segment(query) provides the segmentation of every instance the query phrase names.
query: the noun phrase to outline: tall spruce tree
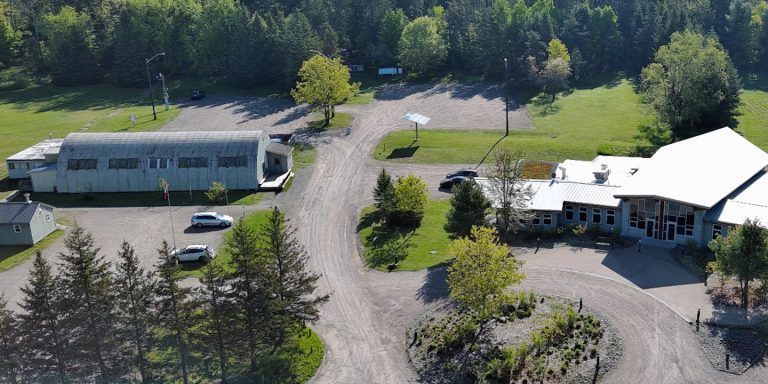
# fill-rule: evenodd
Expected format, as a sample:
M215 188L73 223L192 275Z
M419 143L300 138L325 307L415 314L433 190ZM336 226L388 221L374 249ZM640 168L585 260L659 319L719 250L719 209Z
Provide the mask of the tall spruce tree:
M385 169L382 169L378 176L376 186L373 192L375 205L379 218L388 218L395 209L397 204L394 185L391 176L387 173Z
M241 340L250 365L250 372L256 372L258 368L258 359L263 339L263 322L262 317L266 312L264 307L267 298L263 276L263 258L259 257L256 234L246 224L244 220L240 220L233 227L230 237L226 238L224 244L226 252L230 254L234 269L229 277L229 283L231 287L230 295L233 300L233 304L241 312L239 324L236 325L236 329L242 336Z
M447 232L451 233L457 237L469 236L472 226L487 226L486 213L490 206L490 204L483 194L479 186L472 182L465 182L457 185L453 188L453 194L450 201L451 207L447 215L447 221L444 228Z
M267 260L267 270L269 286L271 293L269 312L271 316L269 323L273 351L282 346L290 332L295 330L307 322L316 322L319 318L319 306L329 301L329 295L317 295L315 291L317 282L321 276L308 270L308 256L306 251L295 237L295 230L287 222L284 213L275 207L258 235L262 238L259 243L262 247L261 252Z
M32 381L41 380L54 374L58 382L62 384L66 383L70 367L65 352L70 348L67 339L63 334L62 325L64 308L61 303L58 279L52 274L51 267L38 250L27 283L21 290L24 296L21 306L24 311L20 316L25 354L26 365L32 368Z
M207 349L216 355L219 368L219 377L222 384L227 384L228 352L231 341L233 316L232 307L227 296L228 290L227 278L221 266L215 262L209 262L204 269L204 274L201 280L202 286L200 290L200 301L204 303L205 320L204 325L204 341Z
M21 345L19 339L21 335L20 328L21 324L18 321L13 311L7 307L7 301L4 296L0 293L0 381L8 383L15 384L19 382L21 352Z
M72 354L73 362L78 366L78 370L88 375L94 369L101 380L110 381L120 374L119 369L123 362L120 354L116 334L116 317L115 292L112 272L109 265L99 253L100 249L95 247L93 236L77 224L67 236L64 243L68 252L59 255L62 261L60 274L62 303L67 309L64 325L65 335L71 341L69 350Z
M146 354L152 345L152 320L154 316L153 307L153 301L154 280L152 274L141 268L133 247L124 240L118 253L119 260L116 266L115 287L120 294L116 297L118 310L117 315L118 322L121 326L121 337L131 348L135 356L135 363L141 376L141 383L147 383L151 381Z
M167 241L163 240L161 246L158 250L159 257L157 265L157 279L154 293L156 298L157 312L156 319L158 326L164 331L159 333L158 343L160 348L173 350L178 357L181 379L184 384L189 384L190 352L190 334L194 321L193 317L195 309L194 303L191 299L191 288L182 287L178 284L181 279L178 273L179 268L177 264L171 262L171 249ZM171 373L171 377L163 379L170 382L178 378L177 374Z

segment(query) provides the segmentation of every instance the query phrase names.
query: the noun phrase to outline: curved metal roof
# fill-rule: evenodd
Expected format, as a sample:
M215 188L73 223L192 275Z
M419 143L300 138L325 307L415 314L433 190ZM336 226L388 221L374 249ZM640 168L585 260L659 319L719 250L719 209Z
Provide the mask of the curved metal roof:
M71 133L64 139L59 156L60 162L70 158L108 158L155 157L173 158L182 155L186 157L193 157L197 155L237 155L257 150L259 141L264 138L268 139L268 135L262 131L192 131L190 132L149 132L127 133Z

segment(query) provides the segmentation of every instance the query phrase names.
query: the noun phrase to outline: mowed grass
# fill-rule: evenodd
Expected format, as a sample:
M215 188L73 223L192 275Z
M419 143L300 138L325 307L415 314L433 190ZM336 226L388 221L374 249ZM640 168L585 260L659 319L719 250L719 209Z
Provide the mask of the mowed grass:
M325 125L325 120L322 114L319 114L320 118L309 123L309 128L315 130L319 131L328 130L334 130L349 127L354 117L349 114L340 112L336 112L334 117L331 118L328 125Z
M389 260L375 260L373 256L376 248L381 246L389 239L394 239L402 244L407 244L407 258L399 261L398 270L418 270L444 264L453 258L450 249L451 240L443 228L446 221L446 215L450 207L450 200L430 200L426 207L424 216L420 226L413 231L408 229L388 228L374 222L375 210L372 205L363 209L360 223L358 227L358 236L365 249L365 257L370 267L385 271Z
M453 163L478 164L497 146L510 146L523 152L528 159L536 160L557 161L568 159L590 160L596 156L599 145L607 143L631 146L639 142L635 137L638 127L652 122L652 118L644 112L638 96L628 80L624 79L594 88L577 89L567 95L560 95L553 105L549 107L549 97L536 97L526 105L536 128L514 130L505 138L503 127L490 127L486 130L446 130L436 129L420 130L420 141L414 141L414 130L397 131L387 136L377 145L374 155L377 159L399 162L428 163Z
M745 88L742 93L741 98L742 105L739 109L741 115L736 117L738 121L738 130L742 132L750 141L764 150L768 151L768 118L768 73L762 73L753 78L747 78L745 81Z
M176 117L181 110L172 105L169 111L165 111L158 98L156 100L157 120L153 120L149 98L142 98L143 90L120 88L105 84L75 87L64 87L44 86L20 90L0 92L0 134L3 138L3 143L0 147L0 157L4 159L48 137L63 138L69 133L82 131L93 132L130 132L155 130ZM7 176L6 165L4 161L0 165L0 180ZM134 126L130 120L130 115L135 115L137 120Z
M24 262L37 253L37 251L42 251L49 246L64 234L64 231L57 229L46 237L33 246L0 246L0 272L8 270Z
M96 193L72 193L68 194L60 193L32 193L32 198L37 201L45 202L59 208L92 207L153 207L169 205L167 200L163 199L162 191L155 192ZM208 206L213 205L203 191L189 191L174 191L170 193L170 206ZM265 194L246 190L228 191L229 205L254 205L261 201ZM22 202L25 198L19 194L13 201Z

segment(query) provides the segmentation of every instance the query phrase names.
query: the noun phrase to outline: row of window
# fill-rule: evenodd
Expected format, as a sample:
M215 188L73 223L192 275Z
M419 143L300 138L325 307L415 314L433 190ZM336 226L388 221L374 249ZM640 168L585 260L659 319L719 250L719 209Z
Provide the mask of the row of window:
M664 205L664 212L663 216L667 226L674 226L674 232L676 235L689 236L694 236L694 228L695 216L693 207L677 203L669 202ZM645 229L651 225L650 223L658 223L658 217L661 207L656 200L650 199L638 199L635 201L630 202L629 225L632 228Z
M9 171L10 170L19 169L34 169L44 164L41 163L36 163L38 162L33 163L27 162L9 162L7 163Z
M570 205L565 205L565 218L569 221L576 221L586 223L589 215L590 211L587 207L578 207L578 216L576 216L576 211L574 206ZM602 224L602 208L591 208L591 224ZM615 223L616 209L606 209L605 224L613 226Z
M218 158L218 168L234 168L247 167L247 156L222 156ZM138 158L112 158L108 160L108 169L138 169L140 161ZM178 168L207 168L209 165L209 158L205 157L182 157L178 159ZM67 170L86 170L97 169L98 159L69 159L67 165ZM170 167L173 159L167 158L161 158L151 157L147 159L147 167L150 169L165 169Z

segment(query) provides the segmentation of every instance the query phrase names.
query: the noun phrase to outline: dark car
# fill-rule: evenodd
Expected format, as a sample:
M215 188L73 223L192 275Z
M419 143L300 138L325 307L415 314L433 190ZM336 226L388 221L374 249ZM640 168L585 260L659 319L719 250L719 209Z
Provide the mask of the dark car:
M471 178L464 176L452 176L454 177L447 178L441 181L439 185L440 189L446 189L450 190L454 186L467 181L471 180Z
M205 97L205 93L203 91L199 90L193 90L191 93L191 100L199 100L204 98Z
M446 174L446 179L450 179L454 177L460 176L473 178L478 177L478 173L476 169L468 168L464 168L454 172L447 175Z

